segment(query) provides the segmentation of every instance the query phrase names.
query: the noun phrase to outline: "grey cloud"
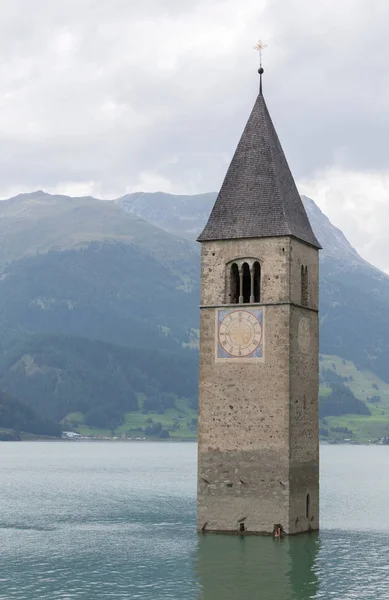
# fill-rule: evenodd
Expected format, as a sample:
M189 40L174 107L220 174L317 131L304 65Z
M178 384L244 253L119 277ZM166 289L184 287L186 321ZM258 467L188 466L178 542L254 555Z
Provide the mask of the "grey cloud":
M278 1L268 5L272 20L276 23L276 31L273 42L288 50L272 71L272 96L274 111L291 155L298 176L306 175L316 169L332 165L361 170L379 170L387 167L386 142L389 132L389 116L386 108L389 100L389 89L387 75L389 52L387 44L387 25L389 18L389 5L385 0L353 1L314 3L299 0L286 3ZM283 98L278 92L278 85L274 85L274 81L282 81Z
M106 195L115 195L136 183L140 172L158 173L181 187L201 191L218 188L255 98L258 85L255 56L251 48L259 31L270 39L265 59L265 90L268 103L296 178L309 176L327 166L365 170L386 169L386 142L389 132L388 102L386 25L389 15L389 6L385 0L362 0L316 3L309 0L269 1L263 10L255 0L242 0L239 7L230 0L192 2L180 0L130 2L126 0L73 0L54 2L47 0L1 0L0 53L4 60L0 70L0 178L3 195L9 187L50 187L65 182L96 181ZM228 35L232 43L220 49Z

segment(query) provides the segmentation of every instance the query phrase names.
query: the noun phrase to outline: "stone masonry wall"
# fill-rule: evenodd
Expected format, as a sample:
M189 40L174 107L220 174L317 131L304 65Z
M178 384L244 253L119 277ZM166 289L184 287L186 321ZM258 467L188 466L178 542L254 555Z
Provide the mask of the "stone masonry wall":
M312 514L316 514L318 503L315 478L318 472L317 431L311 427L317 405L314 401L315 377L310 376L315 366L314 354L317 348L317 312L289 305L292 295L298 305L301 300L300 280L297 275L301 260L306 262L313 277L315 272L314 249L289 238L264 238L256 240L240 240L202 243L199 410L198 491L198 529L208 531L238 531L243 525L246 532L271 533L275 524L280 523L288 534L308 528L305 518L307 488L310 492ZM245 257L256 257L261 263L261 303L252 306L264 306L264 360L247 362L236 360L216 361L216 308L226 304L226 264L232 260ZM311 355L298 350L299 318L308 313L312 335L310 343ZM310 281L310 302L317 303L317 282Z
M319 365L318 359L319 351L319 326L318 313L310 308L318 309L318 264L317 251L293 239L291 252L292 258L292 272L297 273L296 280L301 269L301 264L308 265L309 297L308 308L293 306L291 310L290 333L290 490L290 531L295 532L319 528L319 444L318 421ZM306 502L309 493L309 515L306 514ZM299 293L295 288L295 297Z
M237 361L215 362L215 308L202 309L201 317L199 432L199 462L198 525L201 530L207 522L207 529L230 531L239 529L239 519L245 518L245 528L250 531L271 531L275 523L283 523L286 528L288 519L288 504L285 492L288 488L288 443L289 439L288 406L289 374L288 366L289 306L266 307L264 318L265 339L264 344L265 360L248 364ZM271 328L275 334L266 339L266 330Z
M274 302L287 302L289 298L289 272L290 238L263 238L261 239L250 239L227 241L219 241L202 243L201 264L201 297L200 304L207 306L226 304L226 264L235 259L249 257L258 259L261 265L261 303Z
M290 301L297 305L301 305L301 266L308 266L308 307L318 311L319 295L319 272L318 251L314 248L294 239L290 239L290 258Z

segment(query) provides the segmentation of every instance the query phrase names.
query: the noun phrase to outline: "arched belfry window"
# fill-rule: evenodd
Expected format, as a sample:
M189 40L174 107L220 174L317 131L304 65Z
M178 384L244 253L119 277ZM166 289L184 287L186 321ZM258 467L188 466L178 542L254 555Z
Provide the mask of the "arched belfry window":
M308 267L302 265L301 268L301 302L302 306L307 306L309 298L308 297Z
M256 259L239 259L232 262L227 265L226 303L239 304L260 303L261 275L261 269L260 262Z
M243 298L241 303L250 303L251 283L251 278L249 265L246 261L242 266L242 294Z
M260 282L261 272L260 265L258 261L254 262L252 269L253 271L253 283L252 287L253 291L253 302L260 302Z
M230 270L230 303L237 304L239 301L240 280L238 267L236 263L232 263Z

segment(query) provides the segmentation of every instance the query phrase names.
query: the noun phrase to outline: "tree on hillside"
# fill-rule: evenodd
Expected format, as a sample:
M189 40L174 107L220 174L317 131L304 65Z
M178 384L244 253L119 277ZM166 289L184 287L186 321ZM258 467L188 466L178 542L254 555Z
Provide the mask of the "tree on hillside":
M346 414L353 414L370 415L371 411L364 402L354 396L350 389L342 383L330 383L331 393L329 396L320 397L319 402L319 414L320 418L328 416L338 416Z
M15 398L3 392L0 392L0 428L11 429L17 432L27 432L37 435L41 435L57 437L61 435L62 429L58 424L50 420L41 418L33 409L25 405Z

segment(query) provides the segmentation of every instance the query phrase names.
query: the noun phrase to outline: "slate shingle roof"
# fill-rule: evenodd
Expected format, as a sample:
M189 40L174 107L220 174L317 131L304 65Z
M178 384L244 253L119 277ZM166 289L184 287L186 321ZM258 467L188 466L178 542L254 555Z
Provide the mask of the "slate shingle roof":
M266 105L264 98L260 92L232 160L206 226L197 241L201 241L282 236L293 236L319 249L320 245L313 232Z

